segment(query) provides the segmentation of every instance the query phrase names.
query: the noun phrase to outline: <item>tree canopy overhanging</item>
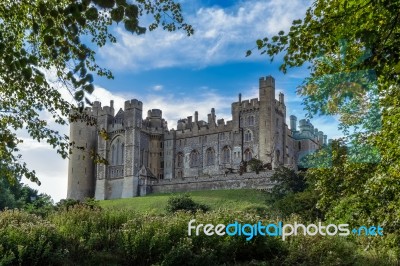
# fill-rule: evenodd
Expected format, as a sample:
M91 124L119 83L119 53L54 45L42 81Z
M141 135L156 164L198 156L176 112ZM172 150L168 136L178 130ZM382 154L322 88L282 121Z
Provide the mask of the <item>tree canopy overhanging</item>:
M86 96L94 91L93 74L113 78L111 71L96 64L94 48L103 46L108 42L115 43L116 39L109 31L113 23L121 23L127 31L136 34L144 34L146 29L153 30L159 27L168 31L183 30L189 36L194 33L192 26L186 23L182 15L180 4L170 0L136 0L132 2L124 0L5 0L0 2L0 164L0 173L11 180L18 176L24 176L33 181L40 183L34 171L29 170L19 154L18 144L23 141L16 134L17 130L25 129L34 140L47 142L64 158L68 157L70 146L68 137L49 127L47 122L39 116L41 111L49 112L56 123L64 125L71 109L91 103ZM76 102L72 104L63 98L54 83L50 83L45 76L46 71L54 72L58 80L57 83L67 88L73 96ZM139 20L143 15L153 19L147 27L142 25ZM90 40L89 44L82 40Z
M400 107L400 0L315 0L302 19L294 20L288 33L281 31L275 36L256 40L256 49L273 60L277 55L282 55L283 61L279 69L285 73L290 68L308 65L311 73L299 87L298 92L304 99L305 107L310 116L317 115L339 115L346 142L338 141L329 150L320 152L323 157L313 156L312 160L322 162L324 167L311 168L307 173L308 178L314 182L315 189L320 193L319 207L328 213L328 217L340 219L351 218L355 221L378 222L385 225L388 230L398 230L400 226L400 153ZM253 50L248 50L247 55L251 54Z

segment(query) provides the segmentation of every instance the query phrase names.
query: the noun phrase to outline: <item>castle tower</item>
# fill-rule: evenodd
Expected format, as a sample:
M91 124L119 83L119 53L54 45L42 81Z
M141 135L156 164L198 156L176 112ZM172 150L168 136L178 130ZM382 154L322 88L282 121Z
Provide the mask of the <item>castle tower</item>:
M275 81L272 76L268 76L260 78L259 83L259 96L260 100L259 117L259 158L264 162L270 163L273 159L274 154L275 128Z
M97 126L99 130L104 130L108 132L109 125L113 123L112 122L114 117L114 110L113 101L110 102L110 107L106 106L102 107L100 102L95 102L93 106L93 112L97 113ZM96 168L96 175L95 198L98 200L102 200L107 199L107 176L108 178L107 165L105 164L98 164ZM103 137L97 134L97 152L101 157L111 161L111 158L108 156L110 148L109 141Z
M70 141L74 143L72 153L69 158L68 175L68 181L67 198L70 199L83 200L89 197L94 197L95 181L94 162L90 155L91 152L96 152L96 144L97 134L95 125L88 125L89 122L81 118L87 115L74 113L73 116L77 116L81 117L70 122ZM91 122L94 122L95 118L90 116ZM84 110L89 114L89 109Z
M163 167L164 169L164 162L163 158L164 154L163 147L163 140L162 135L163 131L162 122L162 111L158 109L153 109L150 111L151 131L149 145L149 152L150 156L149 161L149 167L153 175L158 178L163 178L164 172Z
M143 119L142 114L143 105L142 102L136 99L132 99L131 101L126 101L124 107L125 116L124 120L125 134L125 142L124 159L125 157L124 166L124 178L123 183L122 198L127 198L131 197L138 196L138 191L139 179L138 179L140 167L141 167L140 162L141 132Z
M290 118L290 128L292 132L296 132L297 130L297 117L293 115L291 115Z

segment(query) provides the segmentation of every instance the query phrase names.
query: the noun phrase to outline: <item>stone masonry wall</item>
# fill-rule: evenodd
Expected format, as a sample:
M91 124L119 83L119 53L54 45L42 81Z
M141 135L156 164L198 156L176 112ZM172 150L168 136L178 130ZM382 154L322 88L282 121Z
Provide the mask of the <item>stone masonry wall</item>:
M266 172L260 172L260 174L250 173L245 173L242 175L236 174L228 174L227 176L221 175L211 177L207 176L197 177L191 177L182 179L162 180L153 182L151 186L152 188L152 193L162 193L183 192L201 190L209 190L232 189L270 189L274 184L269 180L274 171L268 171Z

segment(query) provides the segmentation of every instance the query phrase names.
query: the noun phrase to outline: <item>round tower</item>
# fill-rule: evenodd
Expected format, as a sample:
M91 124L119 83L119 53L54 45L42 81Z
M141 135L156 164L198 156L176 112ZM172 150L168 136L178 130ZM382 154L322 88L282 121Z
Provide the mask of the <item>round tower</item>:
M96 127L93 125L88 125L88 122L84 119L79 118L70 123L70 142L73 143L72 153L69 157L68 178L68 183L67 198L70 199L82 200L88 197L94 197L95 185L95 176L94 172L95 166L93 159L91 158L91 154L96 153L96 138L97 140Z

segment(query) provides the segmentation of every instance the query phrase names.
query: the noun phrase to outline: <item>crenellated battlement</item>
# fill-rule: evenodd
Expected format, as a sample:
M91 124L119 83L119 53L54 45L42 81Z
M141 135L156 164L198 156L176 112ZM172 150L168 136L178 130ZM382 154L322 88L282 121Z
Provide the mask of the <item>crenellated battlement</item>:
M125 111L131 109L137 109L141 110L143 109L143 105L142 102L136 99L132 99L132 100L125 101L124 105L124 109Z

